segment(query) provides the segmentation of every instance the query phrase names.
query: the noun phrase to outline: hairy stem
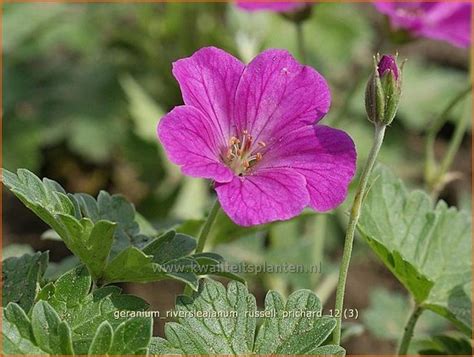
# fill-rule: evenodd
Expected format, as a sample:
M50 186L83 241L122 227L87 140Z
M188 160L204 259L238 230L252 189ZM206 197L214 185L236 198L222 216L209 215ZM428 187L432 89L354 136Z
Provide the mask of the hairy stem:
M202 228L200 233L198 237L197 247L196 248L195 253L199 253L203 252L208 236L217 215L220 209L220 205L218 200L216 199ZM188 284L184 290L184 295L191 295L192 290Z
M342 259L340 267L336 295L335 311L338 315L337 320L337 324L334 333L333 342L339 345L341 338L341 328L343 312L343 307L346 281L352 252L354 237L358 220L359 220L363 200L366 194L367 185L383 141L385 133L386 126L382 124L375 124L374 142L363 170L351 210L348 226L346 233Z
M398 355L406 355L411 341L416 323L423 311L423 308L417 305L412 312L405 326L404 333L402 337L398 351Z

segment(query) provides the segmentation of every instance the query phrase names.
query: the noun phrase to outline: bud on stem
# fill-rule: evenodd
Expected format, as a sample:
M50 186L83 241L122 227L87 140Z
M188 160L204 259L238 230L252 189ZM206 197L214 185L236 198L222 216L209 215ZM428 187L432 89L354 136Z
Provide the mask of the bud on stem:
M389 125L393 120L397 112L401 93L401 82L403 64L399 67L397 63L397 56L387 55L379 56L374 56L374 70L367 84L366 91L365 105L368 117L371 122L385 125Z

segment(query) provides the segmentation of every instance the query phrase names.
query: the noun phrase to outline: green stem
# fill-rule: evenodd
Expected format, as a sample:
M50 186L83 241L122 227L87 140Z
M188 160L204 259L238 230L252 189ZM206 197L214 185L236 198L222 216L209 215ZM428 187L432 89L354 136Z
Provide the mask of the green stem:
M303 21L296 21L295 23L297 39L298 52L300 56L301 61L306 64L306 53L304 40Z
M434 151L434 147L437 134L447 120L447 117L454 107L466 97L472 91L472 84L469 84L468 86L451 100L446 107L436 119L430 128L427 134L425 148L426 152L425 169L425 180L432 191L437 183L435 182L440 173L442 173L441 177L445 174L441 172L441 169L436 172L436 163ZM449 157L447 156L444 161L444 167L448 170L450 165ZM458 131L457 129L451 142L457 140L456 135ZM465 127L460 135L464 134ZM457 123L461 125L462 119ZM458 129L460 125L457 126ZM443 168L442 164L441 168Z
M194 253L199 253L203 252L208 236L217 215L220 209L220 205L218 200L216 199L202 228L198 238L197 246ZM184 295L191 295L192 290L188 284L184 290Z
M218 200L216 199L210 211L206 221L203 226L199 236L198 239L197 247L196 248L195 253L199 253L203 252L207 238L217 215L220 209L220 205Z
M405 326L404 333L402 337L398 351L398 355L406 355L411 341L416 323L423 311L423 308L419 306L415 306L415 307L410 316Z
M351 257L354 237L358 220L359 220L363 200L365 196L368 182L382 144L384 138L386 126L382 124L375 124L374 142L362 173L357 191L355 196L350 215L348 226L346 233L342 259L340 268L336 294L335 313L338 314L336 328L334 332L333 342L338 345L340 344L344 297L346 281Z

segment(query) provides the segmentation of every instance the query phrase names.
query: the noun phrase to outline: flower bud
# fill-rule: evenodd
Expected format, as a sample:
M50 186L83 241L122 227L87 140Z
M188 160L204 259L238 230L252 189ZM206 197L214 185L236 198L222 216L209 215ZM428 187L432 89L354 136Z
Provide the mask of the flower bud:
M370 78L366 88L366 95L365 102L367 114L370 121L374 123L380 123L388 126L393 120L397 111L401 93L401 78L403 66L399 67L396 61L396 56L384 55L380 58L379 54L374 59L374 70Z

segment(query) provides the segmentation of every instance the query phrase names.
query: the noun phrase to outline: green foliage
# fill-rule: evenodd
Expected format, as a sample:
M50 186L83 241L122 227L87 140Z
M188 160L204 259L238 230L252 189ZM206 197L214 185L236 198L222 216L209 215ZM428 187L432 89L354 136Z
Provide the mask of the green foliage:
M370 292L370 306L361 313L365 327L371 334L379 339L394 341L398 341L402 335L405 325L408 320L410 312L408 308L410 305L409 297L395 291L391 291L381 288L376 288ZM422 335L429 336L441 332L446 329L447 321L438 315L430 311L426 311L420 317L416 325L415 334L418 338Z
M90 291L92 282L91 277L85 267L78 267L61 276L56 282L47 284L38 294L36 303L33 308L29 318L21 307L14 303L8 304L4 311L4 324L3 328L4 352L8 354L93 354L97 352L104 354L145 354L151 338L152 322L151 318L140 317L139 313L148 309L148 304L140 298L130 295L121 294L120 288L111 286Z
M34 303L37 290L45 272L48 262L48 253L38 252L32 255L26 254L19 257L11 257L2 261L2 282L3 280L2 303L4 307L10 303L15 303L28 312Z
M215 254L205 259L202 255L190 255L196 247L196 240L190 236L170 231L158 236L141 216L140 221L141 225L150 235L146 235L141 232L134 207L121 195L110 195L102 190L97 199L87 194L67 194L58 183L46 178L42 181L28 170L19 169L17 175L3 169L3 182L22 202L53 229L76 256L86 265L94 280L100 283L133 282L149 282L169 278L178 280L190 285L193 289L197 288L197 274L207 274L213 266L212 274L225 276L232 279L241 279L220 269L223 258Z
M452 321L466 333L470 334L471 328L471 221L469 215L454 208L448 208L445 202L441 201L434 208L432 201L425 192L418 191L408 192L404 185L388 170L381 167L373 174L373 184L365 202L358 228L364 238L382 261L414 297L416 303L441 315Z
M195 238L201 229L211 190L206 181L182 177L178 166L170 163L156 137L156 125L163 114L183 101L170 64L209 44L222 48L246 62L268 47L287 48L301 61L294 24L272 11L245 12L232 4L168 4L117 4L110 6L83 4L5 4L4 9L4 118L3 162L8 169L27 168L57 175L70 184L86 183L87 192L97 191L96 174L99 169L100 181L132 198L142 213L161 229L156 229L123 197L102 192L96 197L84 194L68 194L55 182L19 169L17 176L4 170L4 182L21 201L52 228L44 238L61 239L75 255L57 263L47 263L47 253L34 253L30 247L9 245L3 257L16 256L3 262L3 282L5 350L16 354L77 353L88 354L145 354L151 332L148 321L112 319L113 310L141 309L142 303L110 286L90 291L91 277L97 285L120 282L149 282L164 279L180 280L197 289L199 275L213 274L244 281L224 269L222 256L210 253L194 254ZM416 302L456 323L464 332L470 332L470 223L466 216L440 202L435 208L424 193L410 193L395 179L381 175L372 187L359 228L370 246L413 296ZM318 4L302 27L306 57L304 62L322 73L333 90L332 107L325 120L347 131L357 144L359 161L368 155L372 134L361 100L371 55L381 46L391 53L399 49L387 41L371 4ZM233 263L313 265L323 262L325 280L318 286L320 274L271 274L247 275L250 285L259 284L287 295L299 288L315 289L322 301L333 292L330 281L336 267L331 251L343 236L344 206L333 215L312 215L287 222L248 228L238 227L221 211L209 236L209 243ZM422 177L418 135L465 84L466 71L462 51L447 55L433 51L429 40L420 47L399 48L410 56L404 75L404 87L399 114L384 143L380 157L409 177ZM178 353L217 350L232 353L232 347L247 353L341 353L341 348L321 347L303 352L305 341L322 339L327 329L305 331L301 340L288 335L288 346L280 341L296 323L298 331L307 321L266 318L247 344L248 329L220 342L199 337L203 325L170 324L167 340L153 339L153 350ZM406 320L408 299L400 294L372 291L370 308L361 315L368 330L376 337L389 340L398 339ZM442 335L426 341L414 341L412 353L469 353L466 340ZM428 318L436 313L426 310L417 323L415 336L441 334L447 326ZM236 298L223 305L230 309L237 304L237 296L250 296L240 284L231 284L227 292L219 288L200 289L211 297L212 290ZM458 186L458 207L470 208L470 188ZM268 293L267 305L287 309L279 295ZM288 300L308 298L308 306L318 307L311 294L299 291ZM367 246L356 244L353 260L365 259ZM86 170L92 179L76 178L77 166ZM453 122L462 106L457 106L446 119ZM178 310L194 304L182 297ZM178 221L176 232L165 232L161 227L171 227ZM43 335L38 326L48 326L52 333ZM277 323L283 335L273 336ZM323 217L327 224L314 220Z
M417 353L423 355L472 355L473 352L471 343L468 339L463 336L437 335L430 339L415 342L412 347L416 347Z
M136 221L136 214L134 206L121 195L111 195L104 191L101 191L96 199L87 194L80 193L69 196L80 212L83 217L90 218L94 224L104 221L109 221L117 224L114 233L112 246L110 250L110 258L114 257L121 251L129 246L143 247L147 243L153 238L145 235L141 234L139 225Z
M154 338L149 351L155 354L311 354L345 354L344 349L338 346L322 345L335 327L335 319L321 315L321 302L310 290L301 290L293 293L285 304L280 295L274 292L268 292L265 302L265 311L261 312L263 321L257 333L257 311L255 299L243 284L236 282L230 282L227 289L220 283L210 280L203 280L198 290L192 297L182 296L177 299L176 312L179 322L167 323L165 327L166 339Z
M37 344L34 337L30 320L22 308L18 305L14 303L10 303L7 307L3 309L2 328L3 353L8 354L46 354L46 351L41 349Z
M23 203L27 207L58 233L68 248L86 264L95 278L100 277L101 273L104 268L113 240L113 235L116 223L103 220L93 223L91 219L81 217L78 207L71 198L58 183L46 178L42 181L28 170L19 169L17 175L3 169L3 182Z
M389 292L382 289L372 290L370 297L370 306L361 316L367 329L375 336L380 339L396 340L400 338L405 324L408 319L409 311L407 308L409 302L405 299L403 295L392 292Z

